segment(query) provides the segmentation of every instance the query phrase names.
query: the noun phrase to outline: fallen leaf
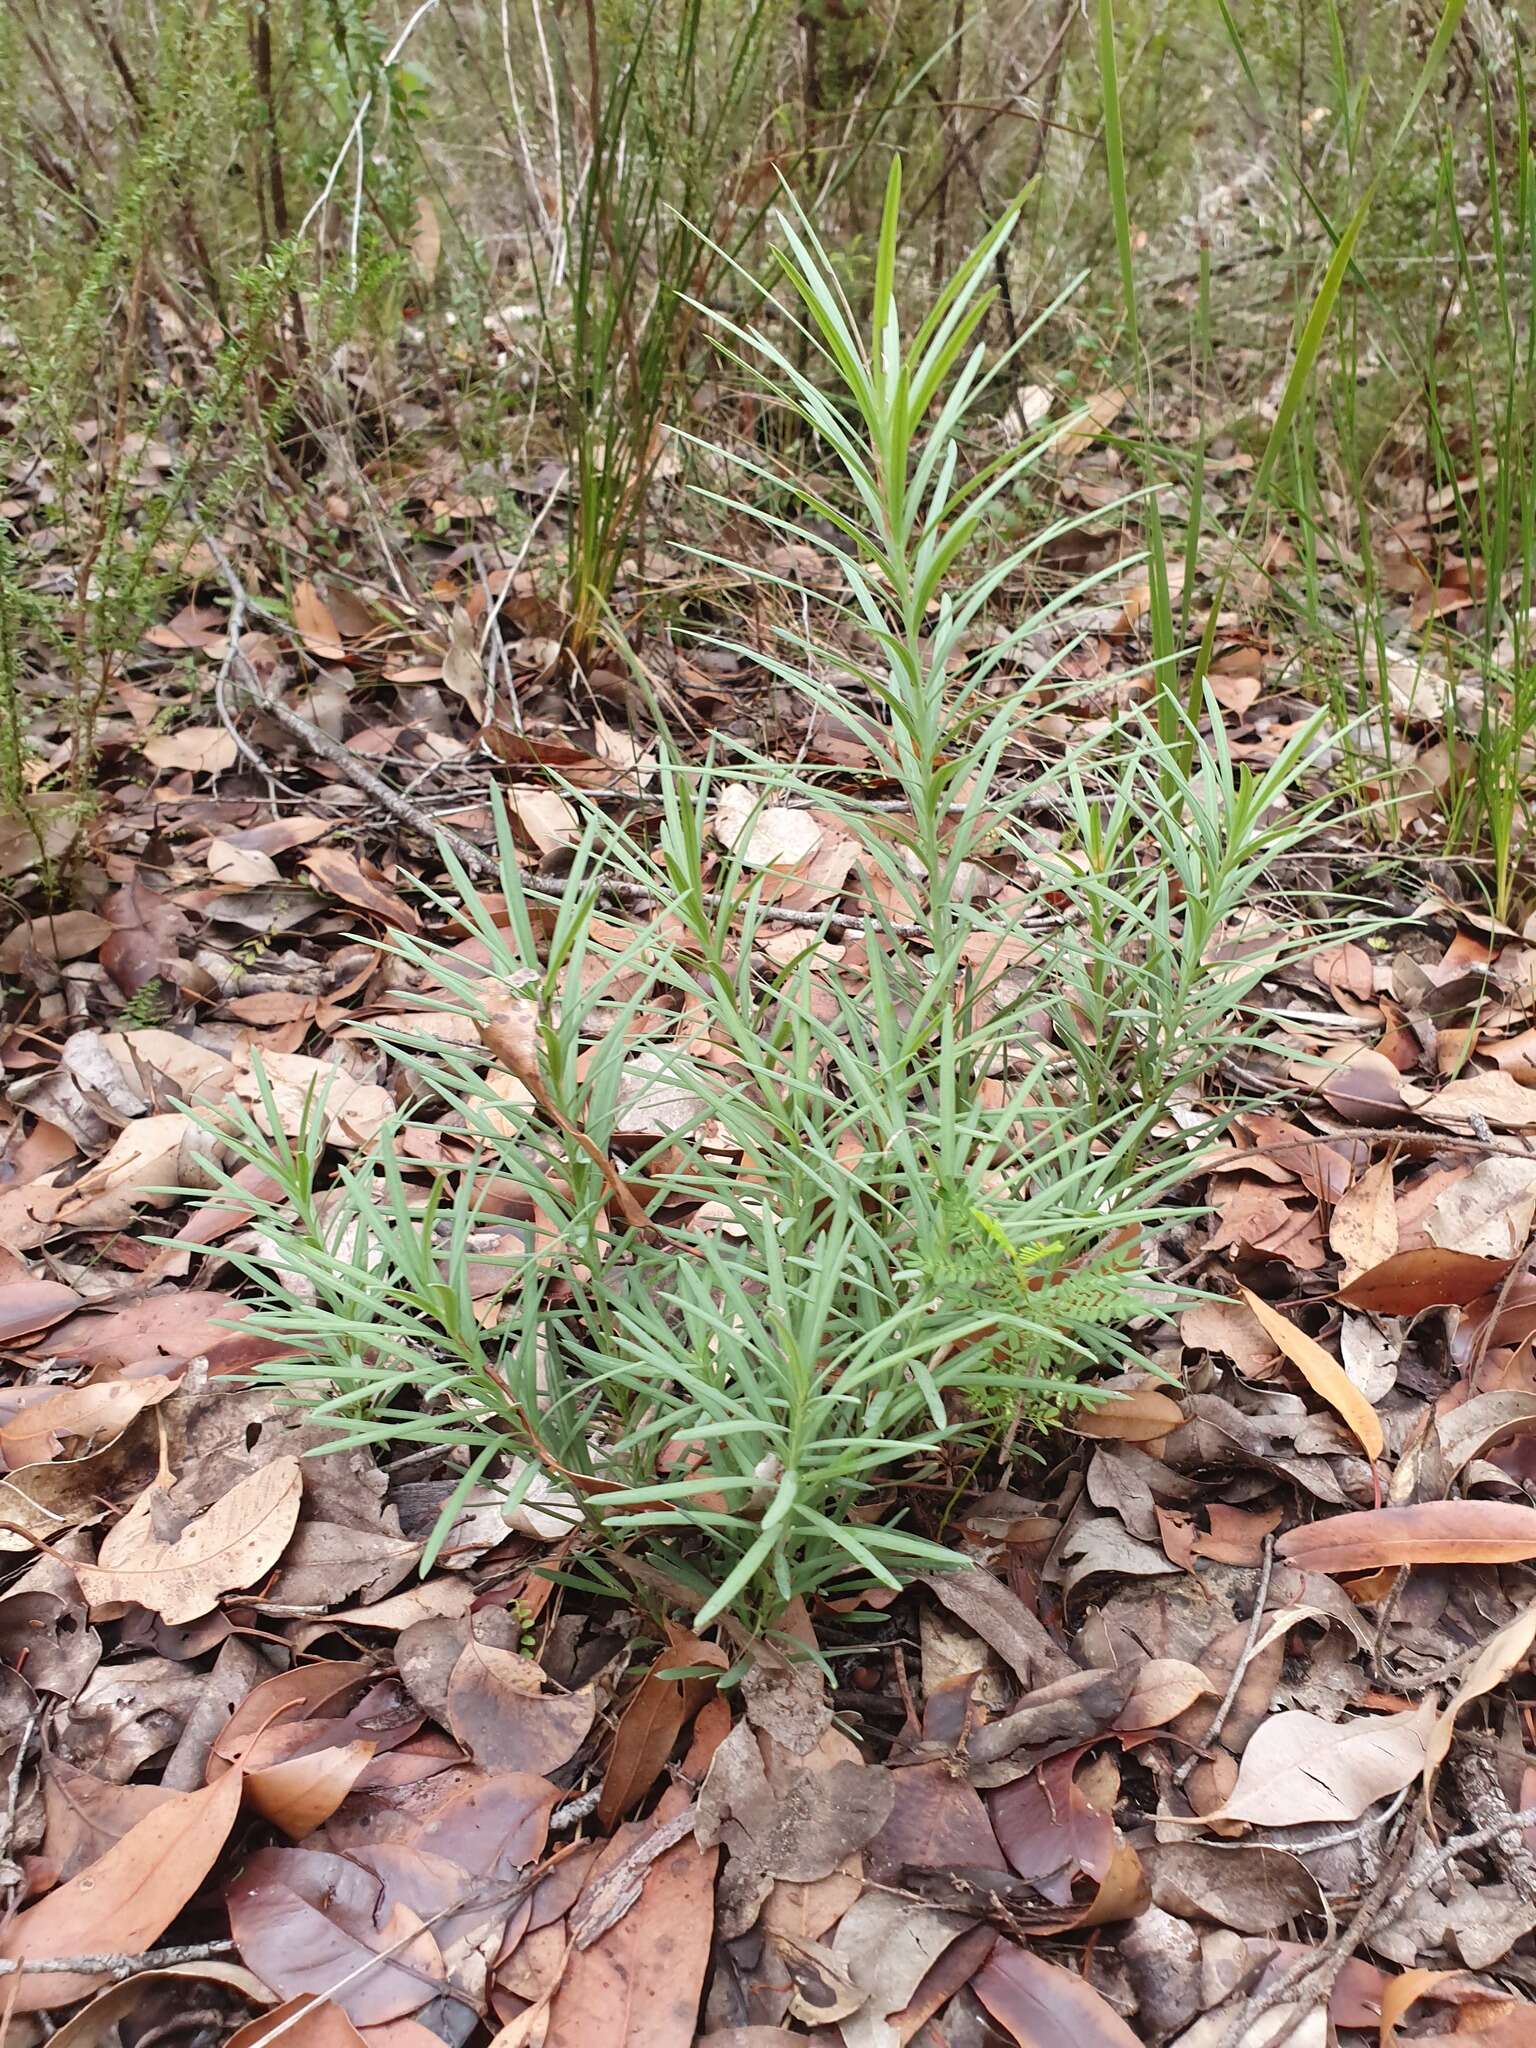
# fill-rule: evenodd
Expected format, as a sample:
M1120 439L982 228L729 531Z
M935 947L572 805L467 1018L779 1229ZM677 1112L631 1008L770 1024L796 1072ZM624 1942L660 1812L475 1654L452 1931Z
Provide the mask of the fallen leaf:
M930 1966L972 1925L969 1918L870 1889L844 1915L831 1944L847 1975L864 1995L865 2005L840 2023L845 2048L898 2048L899 2037L890 2017L906 2008Z
M1128 1666L1074 1672L1026 1695L1009 1713L972 1731L967 1747L973 1765L989 1766L1023 1748L1043 1748L1049 1745L1089 1742L1120 1721L1134 1686L1134 1671ZM973 1772L973 1782L984 1783L988 1780Z
M435 282L441 253L442 235L436 213L429 199L423 194L417 201L415 222L409 245L412 260L424 284L429 287Z
M1435 1703L1427 1698L1416 1712L1336 1723L1300 1709L1279 1713L1261 1723L1244 1749L1235 1788L1222 1807L1205 1817L1274 1827L1357 1820L1377 1801L1401 1790L1423 1771Z
M377 1746L372 1740L361 1740L329 1747L250 1771L245 1779L248 1803L296 1842L313 1833L337 1811L375 1755Z
M1470 1130L1480 1121L1494 1129L1525 1130L1536 1128L1536 1089L1524 1087L1511 1075L1500 1068L1458 1079L1432 1094L1417 1090L1405 1090L1404 1101L1428 1122L1453 1130Z
M189 726L178 727L174 732L149 738L141 742L141 751L152 766L165 770L186 772L196 775L218 774L233 768L239 756L233 736L221 726Z
M111 936L115 926L94 912L71 910L14 925L0 944L0 972L15 973L29 957L64 963L91 955Z
M532 787L515 787L506 791L505 802L514 820L541 854L550 854L563 847L575 845L581 836L581 822L575 807L555 790Z
M1101 1881L1110 1868L1116 1846L1116 1830L1112 1816L1091 1804L1076 1781L1071 1751L988 1796L988 1811L995 1835L1013 1870L1053 1905L1071 1907L1077 1882L1082 1876Z
M1536 1640L1536 1604L1532 1604L1489 1638L1463 1676L1453 1696L1436 1719L1429 1733L1425 1766L1427 1799L1433 1775L1450 1749L1458 1716L1469 1702L1488 1693L1511 1676L1526 1661Z
M1187 1661L1169 1658L1148 1660L1136 1673L1132 1692L1121 1710L1118 1726L1127 1732L1160 1727L1175 1718L1198 1699L1214 1691L1208 1675L1199 1667Z
M453 1733L484 1769L517 1771L544 1777L569 1761L581 1747L596 1717L596 1699L590 1686L570 1694L544 1693L542 1671L533 1661L470 1637L456 1660L447 1685L446 1716Z
M604 1773L603 1795L597 1811L599 1825L608 1830L645 1797L657 1780L679 1736L708 1693L711 1682L705 1679L675 1679L663 1674L689 1665L710 1664L724 1671L729 1661L719 1647L669 1624L668 1641L626 1703L620 1715Z
M1077 1407L1063 1418L1063 1426L1074 1433L1096 1439L1135 1442L1155 1441L1181 1426L1184 1419L1182 1408L1168 1395L1145 1385L1125 1391L1112 1392L1102 1405Z
M1374 1463L1383 1455L1384 1438L1379 1417L1344 1371L1315 1340L1247 1288L1240 1289L1245 1304L1285 1356L1323 1399L1336 1410Z
M1023 2048L1140 2048L1136 2036L1103 1997L1078 1974L1048 1961L1002 1938L970 1986L975 1996Z
M276 2048L280 2041L284 2048L370 2048L369 2038L359 2032L343 2010L330 2001L309 1996L284 2001L268 2013L246 2023L227 2038L222 2048ZM376 2048L388 2048L381 2039ZM302 2018L302 2028L296 2024Z
M0 1456L8 1470L57 1456L64 1439L117 1436L143 1408L159 1403L175 1392L178 1382L170 1377L157 1375L130 1380L104 1381L60 1390L30 1405L0 1425Z
M82 1305L82 1297L71 1288L57 1281L20 1280L0 1288L0 1344L11 1345L25 1337L53 1326Z
M1380 2003L1379 2040L1380 2048L1397 2048L1398 2041L1397 2024L1426 1991L1436 1984L1462 1973L1412 1967L1384 1985Z
M156 1509L164 1510L165 1491L158 1483L148 1487L104 1539L96 1564L78 1563L73 1568L92 1607L125 1600L159 1614L167 1623L182 1624L214 1611L223 1592L247 1587L275 1564L293 1534L300 1510L302 1483L299 1460L284 1456L255 1471L211 1507L188 1522L174 1537L162 1537L156 1526Z
M1329 1244L1344 1263L1346 1281L1385 1262L1398 1252L1399 1227L1394 1195L1392 1162L1388 1159L1378 1162L1353 1182L1336 1203L1329 1227Z
M105 1990L48 2037L49 2048L118 2048L124 2037L120 2023L133 2021L128 2033L133 2034L163 2000L174 2015L229 2003L237 2007L271 2003L271 1994L255 1975L235 1963L212 1958L194 1963L143 1970ZM223 2048L231 2048L245 2029L229 2036Z
M794 869L810 858L822 842L821 828L808 810L767 802L763 793L743 784L729 784L718 797L712 822L715 836L748 866Z
M341 632L336 620L314 582L307 578L299 581L293 588L292 605L294 625L312 652L327 660L338 661L345 658Z
M1510 1260L1474 1256L1461 1252L1432 1247L1401 1252L1351 1280L1338 1292L1340 1302L1376 1314L1410 1317L1434 1306L1465 1306L1498 1285L1509 1269Z
M697 2034L700 2000L711 1951L714 1879L719 1852L684 1837L645 1866L636 1902L588 1946L573 1950L551 2003L543 2048L690 2048ZM626 1823L600 1853L587 1880L588 1891L603 1881L652 1829L675 1817L668 1794L652 1823Z
M210 1141L190 1116L175 1111L142 1117L122 1130L105 1155L66 1190L56 1212L59 1219L81 1228L113 1227L127 1222L136 1206L167 1208L180 1198L180 1190L207 1185L205 1152Z
M1536 1508L1491 1500L1459 1499L1349 1512L1289 1531L1277 1543L1277 1554L1285 1561L1307 1570L1347 1573L1408 1564L1516 1562L1536 1557Z
M801 1767L782 1770L771 1783L762 1760L760 1740L748 1722L741 1721L715 1751L700 1792L696 1837L706 1847L722 1839L740 1862L754 1866L764 1877L809 1882L827 1877L849 1853L869 1843L890 1816L897 1788L893 1772L845 1760L821 1768Z
M358 1082L335 1061L259 1048L255 1056L268 1081L282 1132L287 1137L298 1137L308 1115L322 1115L326 1141L341 1148L354 1148L373 1139L395 1108L388 1091L375 1084ZM233 1090L265 1131L267 1113L248 1049L243 1053L248 1065L234 1076Z
M450 619L448 645L442 662L442 676L446 685L464 700L477 722L484 722L486 707L485 670L480 651L478 631L466 608L461 605L455 608Z
M1091 396L1071 413L1053 440L1054 451L1063 459L1069 461L1084 452L1119 415L1127 404L1127 393L1122 387L1110 386Z
M1433 1245L1443 1249L1508 1263L1526 1247L1536 1215L1536 1162L1498 1155L1479 1162L1439 1195L1425 1218L1424 1228Z
M1363 946L1353 942L1346 942L1336 946L1322 949L1314 955L1310 964L1313 975L1322 986L1336 996L1342 992L1361 1002L1368 1002L1374 994L1374 971L1370 955Z
M1025 1686L1034 1686L1075 1673L1079 1666L1057 1645L1036 1615L1011 1591L982 1570L970 1567L949 1572L918 1574L918 1578L946 1608L994 1649Z
M240 1774L231 1772L226 1780L192 1793L174 1795L152 1810L84 1872L14 1918L0 1935L0 1957L34 1961L81 1954L138 1954L151 1945L196 1893L219 1857L240 1805ZM8 2010L27 2013L75 2003L111 1981L103 1974L28 1973L6 1985Z
M1318 1090L1331 1109L1355 1123L1365 1125L1399 1123L1404 1109L1402 1076L1390 1060L1374 1049L1355 1047L1331 1069Z
M1257 1375L1274 1364L1278 1349L1261 1324L1240 1302L1222 1299L1207 1299L1199 1301L1179 1316L1179 1331L1182 1344L1191 1349L1205 1349L1230 1359L1246 1375Z
M356 2025L379 2024L417 2012L438 1994L446 1974L440 1949L417 1915L398 1902L386 1911L384 1886L378 1878L344 1856L310 1849L267 1849L253 1854L226 1893L231 1932L242 1959L282 1998L329 1994Z
M301 863L327 893L378 918L382 923L412 933L420 930L421 919L371 861L362 860L343 849L320 846L307 853Z
M242 888L267 887L281 883L280 871L270 855L258 849L237 847L224 840L212 840L207 848L206 863L210 878L229 887Z
M1218 1846L1202 1843L1146 1843L1141 1852L1155 1905L1182 1918L1203 1918L1248 1934L1277 1933L1298 1915L1322 1912L1323 1902L1318 1883L1298 1857L1266 1844L1234 1842Z

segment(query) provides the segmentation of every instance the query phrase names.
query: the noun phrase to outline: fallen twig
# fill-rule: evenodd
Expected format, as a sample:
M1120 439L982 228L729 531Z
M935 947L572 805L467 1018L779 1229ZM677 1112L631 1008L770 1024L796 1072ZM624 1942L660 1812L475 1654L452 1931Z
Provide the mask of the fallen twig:
M1513 1889L1527 1904L1536 1905L1536 1855L1526 1843L1513 1815L1491 1758L1478 1750L1460 1750L1451 1763L1451 1774L1467 1808L1469 1818L1481 1827L1496 1826L1500 1831L1491 1840L1492 1853Z
M1200 1746L1189 1754L1173 1773L1173 1785L1181 1788L1221 1734L1232 1711L1246 1670L1253 1656L1265 1608L1274 1563L1274 1539L1272 1534L1265 1534L1258 1589L1245 1643L1234 1665L1227 1688Z
M1241 2048L1251 2037L1251 2027L1262 2014L1290 2001L1293 1994L1305 1990L1304 2004L1282 2034L1271 2039L1268 2048L1282 2048L1320 1998L1326 2000L1349 1958L1363 1945L1381 1922L1400 1912L1413 1895L1435 1880L1457 1857L1488 1846L1507 1834L1536 1826L1535 1807L1507 1813L1501 1818L1450 1841L1393 1885L1402 1857L1394 1852L1342 1935L1327 1948L1302 1958L1255 1999L1246 2003L1233 2028L1224 2036L1218 2048ZM1399 1839L1398 1849L1403 1850L1412 1839L1411 1820Z
M123 1981L139 1972L206 1960L234 1953L236 1944L228 1939L182 1945L130 1954L87 1955L45 1958L0 1959L0 1977L20 1973L52 1973L108 1976L115 1981Z

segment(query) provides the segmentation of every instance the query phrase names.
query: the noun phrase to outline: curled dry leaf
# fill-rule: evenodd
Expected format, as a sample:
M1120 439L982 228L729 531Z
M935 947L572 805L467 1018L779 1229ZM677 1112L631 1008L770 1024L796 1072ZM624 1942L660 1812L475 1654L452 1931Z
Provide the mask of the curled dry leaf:
M1458 1716L1471 1700L1483 1696L1510 1677L1526 1661L1536 1640L1536 1603L1532 1605L1495 1633L1483 1646L1429 1732L1426 1760L1426 1797L1434 1774L1450 1749Z
M408 932L420 931L420 918L372 862L362 860L342 849L320 846L306 854L301 864L329 894L389 925Z
M287 2048L369 2048L368 2038L359 2032L343 2010L330 2001L305 1997L286 2000L267 2013L243 2025L224 2042L225 2048L277 2048L280 2042ZM382 2039L378 2048L386 2048Z
M297 1843L323 1825L340 1806L376 1753L374 1741L360 1740L325 1748L252 1771L245 1782L249 1804Z
M257 1470L171 1538L159 1533L156 1510L164 1511L165 1491L158 1483L147 1488L102 1543L97 1563L74 1566L91 1607L124 1600L158 1613L167 1623L184 1623L214 1611L223 1592L247 1587L277 1562L297 1525L302 1489L299 1460L284 1456Z
M170 1797L146 1815L84 1872L17 1916L0 1936L0 1957L35 1961L84 1953L134 1955L149 1947L196 1893L219 1856L239 1808L240 1774L232 1772L225 1781L198 1791ZM10 2011L28 2013L75 2002L102 1987L109 1980L100 1974L26 1973L5 1987Z
M1374 1463L1383 1454L1384 1438L1380 1420L1357 1386L1317 1342L1249 1289L1240 1289L1245 1304L1289 1362L1295 1365L1317 1394L1336 1410Z
M1208 1675L1196 1665L1179 1659L1150 1659L1137 1671L1132 1692L1121 1710L1118 1727L1128 1732L1159 1727L1174 1719L1198 1699L1214 1690Z
M1420 1563L1509 1563L1536 1557L1536 1508L1488 1500L1451 1500L1349 1512L1289 1531L1277 1544L1277 1552L1284 1561L1308 1570L1344 1573Z
M103 1991L48 2037L49 2048L115 2048L124 2038L120 2023L130 2020L139 2039L152 2030L143 2024L157 2009L170 2012L172 2018L190 2010L220 2009L226 2003L236 2008L269 2003L272 1996L254 1975L236 1963L210 1959L140 1971ZM249 2029L241 2027L222 2046L232 2048ZM311 2048L332 2048L318 2039Z
M1335 1723L1301 1710L1282 1712L1261 1723L1244 1750L1235 1787L1225 1805L1206 1817L1275 1827L1358 1820L1377 1801L1401 1790L1423 1771L1435 1703L1426 1699L1415 1713Z
M115 1438L143 1408L159 1403L175 1392L178 1382L169 1376L155 1375L131 1380L103 1381L64 1389L26 1407L0 1426L0 1456L8 1470L58 1456L66 1439Z

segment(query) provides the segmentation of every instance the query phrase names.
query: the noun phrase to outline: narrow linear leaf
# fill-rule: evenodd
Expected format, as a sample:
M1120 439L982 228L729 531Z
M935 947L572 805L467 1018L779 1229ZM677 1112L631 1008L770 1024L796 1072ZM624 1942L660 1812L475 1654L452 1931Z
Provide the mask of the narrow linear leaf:
M1286 1358L1297 1367L1314 1391L1332 1406L1358 1440L1373 1463L1382 1456L1385 1439L1378 1415L1348 1375L1310 1336L1245 1287L1239 1290L1247 1307Z

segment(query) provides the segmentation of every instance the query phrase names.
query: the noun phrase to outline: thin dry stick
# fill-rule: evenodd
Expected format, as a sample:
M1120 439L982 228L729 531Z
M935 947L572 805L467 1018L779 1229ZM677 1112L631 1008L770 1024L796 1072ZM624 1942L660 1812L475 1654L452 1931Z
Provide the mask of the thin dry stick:
M11 1855L26 1759L43 1712L42 1705L34 1707L23 1728L8 1781L4 1815L0 1822L0 1889L8 1898L23 1882L23 1872Z
M1298 2011L1280 2035L1269 2039L1268 2048L1276 2048L1293 2033L1319 1996L1326 1998L1345 1963L1366 1938L1393 1889L1401 1861L1410 1848L1414 1831L1414 1815L1410 1813L1386 1862L1346 1929L1328 1947L1302 1956L1253 1999L1245 2001L1240 2014L1219 2044L1219 2048L1242 2048L1252 2040L1255 2021L1277 2007L1291 2003L1294 1995L1302 1992ZM1320 1980L1314 1990L1312 1980Z
M235 1944L228 1939L140 1952L13 1960L0 1958L0 1976L37 1973L104 1975L120 1982L139 1972L206 1960L235 1952Z
M1259 1584L1248 1632L1242 1651L1234 1665L1226 1692L1198 1749L1191 1752L1174 1772L1172 1783L1181 1789L1193 1771L1220 1736L1232 1711L1246 1670L1252 1658L1265 1608L1274 1562L1274 1537L1268 1533L1264 1539Z
M1454 1839L1394 1885L1397 1857L1390 1860L1347 1928L1330 1948L1300 1959L1282 1978L1246 2007L1235 2027L1224 2037L1219 2048L1244 2048L1254 2021L1317 1977L1324 1981L1306 1994L1309 2007L1328 1995L1348 1959L1384 1921L1400 1913L1414 1894L1433 1882L1457 1857L1488 1846L1513 1833L1516 1839L1536 1824L1535 1807L1512 1812L1500 1819ZM1271 2041L1268 2048L1282 2048L1307 2014L1299 2011L1284 2033ZM1410 1839L1406 1828L1401 1841Z

